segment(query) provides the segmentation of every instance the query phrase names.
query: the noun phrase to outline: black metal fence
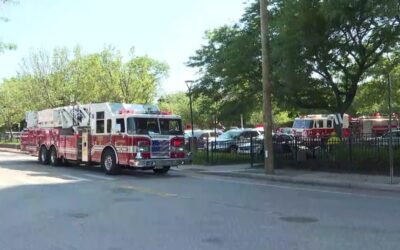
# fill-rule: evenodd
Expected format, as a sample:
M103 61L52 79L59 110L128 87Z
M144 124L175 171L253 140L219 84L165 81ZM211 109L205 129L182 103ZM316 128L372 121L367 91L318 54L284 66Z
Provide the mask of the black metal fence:
M0 143L11 143L18 144L20 141L20 133L18 132L12 132L14 133L6 132L2 132L4 133L0 133Z
M389 138L381 137L373 137L368 135L356 136L351 136L342 140L338 138L328 137L309 138L307 137L295 137L288 135L282 134L273 136L274 160L277 167L289 166L293 167L313 169L330 169L351 171L386 172L389 168ZM195 142L195 149L193 157L193 162L197 164L206 164L211 165L241 163L248 163L252 166L264 162L265 153L262 138L251 138L242 140L214 141ZM394 163L395 168L400 169L400 137L393 137L392 140Z

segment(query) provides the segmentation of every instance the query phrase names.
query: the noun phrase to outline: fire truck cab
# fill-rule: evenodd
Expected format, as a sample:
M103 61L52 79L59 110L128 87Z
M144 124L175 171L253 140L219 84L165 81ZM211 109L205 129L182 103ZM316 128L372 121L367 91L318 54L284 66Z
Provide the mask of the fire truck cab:
M186 159L184 147L184 139L181 118L168 112L162 112L154 105L148 105L117 103L100 103L93 104L69 106L35 112L30 112L26 114L27 127L21 135L21 150L37 156L40 162L44 164L58 165L62 162L73 162L79 164L101 164L106 174L115 174L122 168L126 167L144 170L152 169L157 173L166 173L173 166L183 164Z

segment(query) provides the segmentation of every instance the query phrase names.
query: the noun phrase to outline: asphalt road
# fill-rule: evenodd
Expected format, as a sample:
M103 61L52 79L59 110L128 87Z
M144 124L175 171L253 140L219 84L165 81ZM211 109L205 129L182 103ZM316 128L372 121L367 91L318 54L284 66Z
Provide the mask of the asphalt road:
M209 176L194 172L174 170L164 176L158 176L150 172L127 171L117 176L106 176L96 167L54 167L38 165L35 158L24 155L0 152L0 250L51 249L104 249L108 250L129 249L286 249L400 249L400 194L362 191L291 185L256 180Z

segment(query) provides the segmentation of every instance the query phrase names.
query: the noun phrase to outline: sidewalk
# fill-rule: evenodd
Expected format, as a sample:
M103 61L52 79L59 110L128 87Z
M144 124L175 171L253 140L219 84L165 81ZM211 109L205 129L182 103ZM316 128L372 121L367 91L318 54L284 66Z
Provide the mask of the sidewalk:
M238 177L244 178L261 179L273 181L300 184L314 185L334 187L359 189L379 191L383 191L400 192L400 177L394 177L393 180L394 184L390 184L390 180L389 176L342 173L336 173L322 172L307 170L281 169L275 170L275 175L266 175L263 168L250 168L248 164L240 164L236 165L225 165L213 166L191 165L186 165L178 168L184 171L190 171L212 175Z
M0 152L16 153L25 154L19 150L21 149L11 148L0 147Z

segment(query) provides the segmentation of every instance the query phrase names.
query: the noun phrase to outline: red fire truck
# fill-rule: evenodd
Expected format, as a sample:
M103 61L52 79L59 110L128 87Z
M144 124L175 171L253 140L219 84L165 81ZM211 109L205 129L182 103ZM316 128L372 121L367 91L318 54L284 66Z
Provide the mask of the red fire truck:
M340 121L337 121L338 118L333 114L324 115L320 114L313 115L307 115L295 119L292 127L294 136L311 137L325 137L331 135L335 130L334 124ZM349 117L346 113L340 122L342 124L343 134L346 137L350 135L349 124Z
M35 112L27 112L26 117L27 127L21 135L21 150L37 157L42 164L50 164L55 166L63 162L72 162L78 164L101 164L106 174L117 174L120 168L127 167L144 170L152 169L156 173L166 173L173 166L183 164L186 158L181 118L168 112L162 112L154 105L147 105L116 103L101 103L97 104L77 105L62 107Z
M350 119L350 125L352 133L359 135L366 135L374 137L376 136L380 136L389 131L389 116L384 116L379 113L375 113L374 115L370 116L362 116L355 118ZM399 120L397 115L393 115L392 118L391 125L392 129L397 129L399 126Z
M347 137L351 134L355 135L370 136L380 136L389 130L389 116L382 116L378 113L376 113L372 116L349 117L351 116L344 114L341 122L343 131L343 136ZM334 130L334 123L337 122L338 117L333 114L324 115L318 114L320 115L308 115L297 118L296 117L292 128L294 136L311 137L325 137L330 135ZM399 120L397 116L392 116L392 129L395 129L399 127Z

